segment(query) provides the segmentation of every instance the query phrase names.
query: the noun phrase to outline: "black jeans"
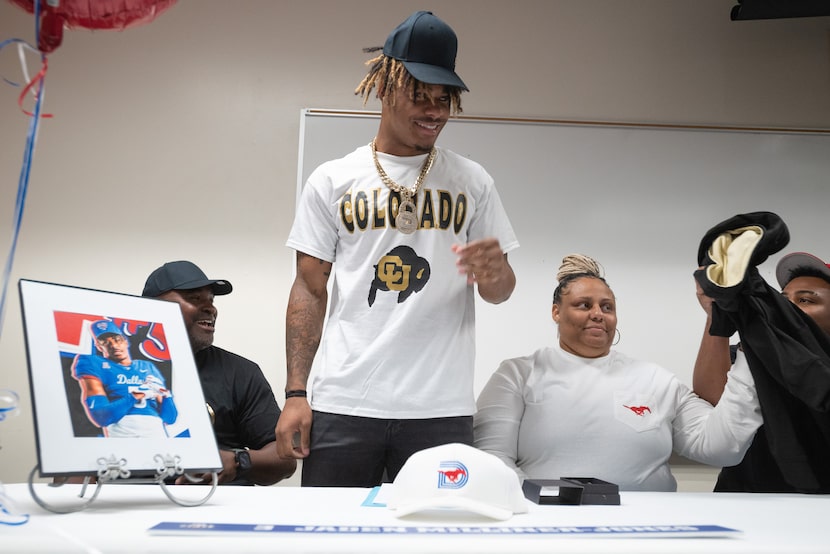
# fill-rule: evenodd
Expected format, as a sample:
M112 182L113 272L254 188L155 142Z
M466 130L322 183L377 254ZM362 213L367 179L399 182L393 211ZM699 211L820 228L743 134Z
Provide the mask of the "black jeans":
M392 420L343 415L314 411L311 434L310 455L302 461L301 486L375 487L385 481L392 481L411 454L424 449L444 444L456 442L473 445L473 416L467 416L421 419Z

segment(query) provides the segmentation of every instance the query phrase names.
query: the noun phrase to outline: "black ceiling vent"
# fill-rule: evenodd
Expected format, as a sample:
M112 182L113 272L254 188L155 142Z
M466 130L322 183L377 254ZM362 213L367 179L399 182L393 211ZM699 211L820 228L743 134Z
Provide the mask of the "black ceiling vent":
M745 20L770 19L826 16L830 16L830 0L738 0L738 4L732 8L730 17L732 21Z

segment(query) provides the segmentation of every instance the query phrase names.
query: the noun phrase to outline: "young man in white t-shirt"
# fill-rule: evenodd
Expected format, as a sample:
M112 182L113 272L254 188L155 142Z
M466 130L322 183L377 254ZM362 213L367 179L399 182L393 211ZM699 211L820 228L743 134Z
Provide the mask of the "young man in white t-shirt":
M372 143L317 168L305 186L287 245L297 250L297 273L289 298L286 322L287 377L285 405L276 430L279 455L303 459L303 486L373 486L394 477L412 452L450 442L472 443L474 355L474 286L485 301L498 304L510 297L516 281L506 253L519 246L491 178L480 165L434 144L450 115L460 111L460 93L468 88L454 71L458 38L449 26L429 12L414 13L389 35L381 55L366 63L371 69L355 91L366 100L373 88L382 104L380 127ZM326 284L335 266L330 309L323 334L328 296ZM317 371L311 387L311 405L307 396L308 379L316 356Z

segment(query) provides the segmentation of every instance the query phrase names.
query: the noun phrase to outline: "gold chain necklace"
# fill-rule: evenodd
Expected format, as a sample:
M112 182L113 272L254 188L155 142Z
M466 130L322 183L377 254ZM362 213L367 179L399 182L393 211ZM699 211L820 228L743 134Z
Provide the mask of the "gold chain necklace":
M410 188L403 187L391 179L382 167L377 156L376 143L376 139L372 139L371 147L374 164L381 180L389 189L401 195L401 200L395 218L395 224L397 229L404 234L411 234L417 229L418 225L416 211L416 207L412 200L417 194L432 166L436 155L436 149L433 147L430 152L422 167L419 175L414 185Z

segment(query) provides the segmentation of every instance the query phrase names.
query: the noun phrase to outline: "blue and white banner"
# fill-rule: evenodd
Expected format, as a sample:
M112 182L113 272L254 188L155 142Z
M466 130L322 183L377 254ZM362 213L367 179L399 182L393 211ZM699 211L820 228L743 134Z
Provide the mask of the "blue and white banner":
M676 537L735 536L742 533L738 530L716 525L622 525L590 526L379 526L357 525L289 525L193 522L162 522L147 530L152 534L176 535L242 533L248 534L301 533L321 535L443 535L447 536L456 535L523 535L565 536L569 537L582 536L598 537L603 536L630 537Z

